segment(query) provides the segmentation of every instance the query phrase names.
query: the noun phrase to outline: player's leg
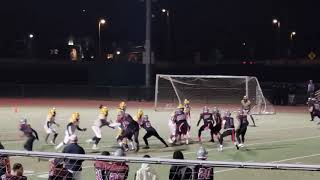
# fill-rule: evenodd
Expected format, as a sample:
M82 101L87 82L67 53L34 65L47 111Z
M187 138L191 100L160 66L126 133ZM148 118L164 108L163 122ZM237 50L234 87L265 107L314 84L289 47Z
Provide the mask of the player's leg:
M250 119L252 120L254 128L255 127L256 127L255 121L253 117L254 116L250 114Z
M68 144L69 140L70 137L68 133L65 133L65 135L64 140L55 147L56 150L60 149L61 147L67 144Z
M245 137L247 129L247 127L243 127L241 130L241 146L239 147L243 147L245 142Z
M215 142L214 139L214 127L212 123L210 123L209 126L211 138L211 140L209 141L214 143Z
M35 139L35 137L33 136L30 137L29 136L24 146L25 150L30 151L34 150L33 149L33 143Z
M144 135L143 139L145 143L146 146L142 149L149 149L149 144L147 139L151 137L152 135L153 134L149 131L146 131L148 132Z
M237 142L240 144L241 144L241 138L240 140L241 132L241 128L237 129L235 133Z
M136 152L140 151L139 150L139 129L137 129L136 131L135 129L134 136L134 140L136 144Z
M48 138L49 140L50 133L48 134L46 134L45 141L46 144L48 144Z
M198 139L200 143L202 140L201 135L202 133L205 129L206 125L203 125L199 128L198 133Z
M169 146L167 144L162 137L160 136L156 130L154 130L154 132L153 136L154 136L158 139L167 147Z
M94 131L95 135L92 139L93 143L94 143L92 149L97 149L97 145L98 145L100 141L102 136L101 131L101 129L100 128L96 126L92 126L92 130Z

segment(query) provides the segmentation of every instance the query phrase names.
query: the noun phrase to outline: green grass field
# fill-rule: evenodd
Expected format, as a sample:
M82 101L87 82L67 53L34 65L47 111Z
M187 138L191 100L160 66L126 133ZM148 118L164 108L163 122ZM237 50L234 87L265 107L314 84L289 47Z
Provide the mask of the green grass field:
M310 117L304 107L290 107L286 108L276 107L279 111L276 115L260 116L256 116L258 127L249 127L246 140L246 148L238 151L234 148L228 137L225 143L225 149L222 153L217 151L217 144L205 142L202 144L209 152L209 160L228 161L255 162L281 163L304 164L320 164L320 126L317 126L315 122L309 122ZM57 122L61 124L59 130L58 142L62 141L64 128L67 123L71 113L75 111L80 112L81 118L81 127L87 127L89 130L83 133L78 132L79 139L80 144L85 148L87 153L92 153L91 146L84 141L94 136L90 127L97 116L97 107L101 102L76 101L76 103L66 104L60 104L56 101L45 100L37 103L16 100L13 102L1 102L0 112L1 116L0 125L0 139L6 149L19 150L23 149L24 139L19 136L18 127L19 117L26 117L33 128L37 130L40 136L40 141L34 143L34 151L54 152L54 147L44 143L44 132L43 127L47 113L49 107L53 106L57 108ZM275 170L224 169L222 168L215 168L215 179L228 180L236 178L250 180L263 179L282 180L287 179L294 180L318 180L320 176L319 172L310 172ZM132 156L139 157L148 154L154 157L171 158L173 151L178 149L183 150L186 159L190 159L194 160L196 157L196 151L199 146L196 142L189 145L178 146L166 148L157 140L151 138L150 145L152 149L146 150L142 150L138 153L129 152L126 156ZM168 139L169 132L167 124L170 112L153 112L151 103L136 104L132 102L128 104L128 112L134 115L138 108L143 108L145 114L148 114L154 126L162 137ZM37 158L18 157L12 157L11 162L21 162L24 166L29 179L34 180L46 179L49 164L48 161L43 160L39 162ZM103 130L103 138L100 144L101 150L114 151L116 146L115 137L116 131L105 127ZM83 180L95 180L92 162L84 162ZM170 166L156 165L157 171L161 180L167 179ZM114 120L116 111L115 110L118 103L104 103L110 107L109 117ZM133 179L134 172L139 168L140 164L130 164L130 179ZM193 109L192 114L193 125L196 123L200 109ZM192 126L192 137L196 140L197 128ZM140 145L144 145L142 138L145 132L141 129L140 134ZM209 140L209 132L204 132L205 141ZM18 107L19 112L15 113L13 107Z

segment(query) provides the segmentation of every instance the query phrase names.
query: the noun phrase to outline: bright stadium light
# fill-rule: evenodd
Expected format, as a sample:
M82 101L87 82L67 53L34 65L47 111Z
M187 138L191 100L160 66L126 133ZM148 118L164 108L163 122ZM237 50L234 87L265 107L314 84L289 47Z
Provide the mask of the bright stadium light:
M117 50L116 53L118 55L122 54L121 53L121 51Z
M32 39L34 38L34 35L33 34L29 34L29 38Z
M102 19L98 22L101 24L105 24L106 22L106 20L104 19Z
M278 20L277 19L273 19L273 24L277 24L278 22Z
M167 10L166 9L162 9L162 11L164 14Z

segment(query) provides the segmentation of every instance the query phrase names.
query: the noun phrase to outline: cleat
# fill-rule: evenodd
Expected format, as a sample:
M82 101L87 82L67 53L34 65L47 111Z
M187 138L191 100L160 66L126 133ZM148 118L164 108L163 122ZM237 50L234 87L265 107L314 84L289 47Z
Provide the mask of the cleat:
M146 146L141 149L150 149L150 147L148 146Z
M239 150L239 147L236 143L235 147L236 145L237 150Z
M189 143L189 140L187 138L185 142L188 146Z
M213 142L214 143L215 142L214 139L212 139L208 142Z
M92 148L92 150L98 150L99 149L95 143Z
M88 139L88 140L85 141L90 144L94 142L92 139Z
M244 148L244 144L239 144L238 146L242 148L243 146Z
M50 143L51 145L55 145L55 142L54 141L50 141Z
M220 152L224 151L223 150L223 145L219 145L221 146L218 148L219 153Z

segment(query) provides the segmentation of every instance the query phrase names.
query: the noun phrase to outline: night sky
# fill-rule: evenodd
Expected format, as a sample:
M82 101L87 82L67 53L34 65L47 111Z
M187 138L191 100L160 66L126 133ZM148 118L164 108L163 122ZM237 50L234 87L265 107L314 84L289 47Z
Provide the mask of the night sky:
M236 58L241 56L242 51L250 51L247 49L254 49L254 57L263 59L273 57L273 50L276 39L275 30L272 24L272 19L277 18L281 21L280 42L283 49L289 47L295 49L297 56L302 56L309 51L318 48L320 39L319 8L320 3L315 0L298 1L280 0L225 0L221 1L213 0L159 0L153 4L153 41L154 51L158 53L160 57L165 57L165 52L167 32L167 23L160 9L165 8L170 10L170 26L172 34L171 42L173 49L172 56L178 59L191 56L193 52L203 52L208 55L214 49L220 49L227 57ZM82 37L90 37L96 40L98 28L98 19L102 17L108 19L108 25L102 29L102 39L104 47L109 47L115 42L119 44L127 44L142 45L145 37L145 4L139 0L57 0L53 1L45 0L34 0L28 1L13 0L2 2L0 8L1 33L0 40L0 54L8 54L6 46L26 37L29 33L33 33L38 40L47 47L64 42L69 36ZM289 35L293 31L298 32L294 42L290 47ZM241 47L244 41L246 45L245 50Z

